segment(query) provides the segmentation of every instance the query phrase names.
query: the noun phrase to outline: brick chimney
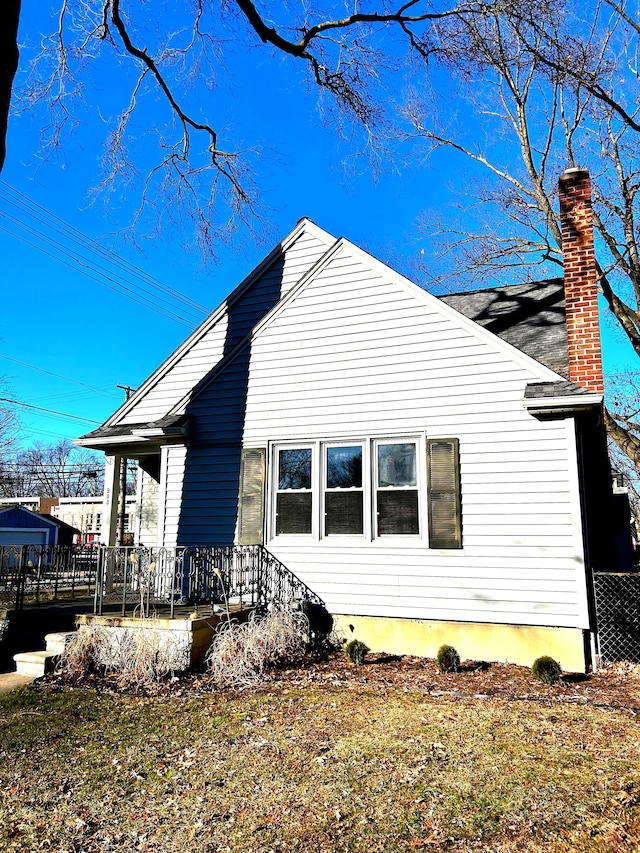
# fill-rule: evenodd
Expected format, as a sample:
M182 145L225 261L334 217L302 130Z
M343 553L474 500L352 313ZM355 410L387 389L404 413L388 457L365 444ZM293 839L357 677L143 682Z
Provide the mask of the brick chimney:
M564 261L564 279L569 365L569 378L574 382L596 393L604 393L597 295L597 278L592 221L592 205L589 173L585 170L570 168L561 175L559 181L560 212Z

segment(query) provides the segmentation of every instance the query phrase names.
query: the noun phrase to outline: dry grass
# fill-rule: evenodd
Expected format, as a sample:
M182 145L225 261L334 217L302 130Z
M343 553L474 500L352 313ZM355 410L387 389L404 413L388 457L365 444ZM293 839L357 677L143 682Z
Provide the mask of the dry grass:
M248 621L241 623L230 621L221 623L207 654L205 663L214 683L221 686L243 687L256 683L268 668L276 665L300 660L304 653L309 630L308 621L302 613L285 610L277 610L258 617L252 616Z
M311 853L428 850L543 853L627 853L640 849L640 722L631 711L488 698L454 700L388 687L305 680L300 686L284 681L251 691L156 698L99 695L85 690L58 693L29 690L0 697L0 835L5 853L146 851L153 853L292 851Z
M67 645L58 663L58 672L70 683L82 682L92 674L113 673L121 686L132 688L147 688L157 684L176 672L185 668L184 651L168 638L153 630L143 631L112 630L98 626L83 629Z

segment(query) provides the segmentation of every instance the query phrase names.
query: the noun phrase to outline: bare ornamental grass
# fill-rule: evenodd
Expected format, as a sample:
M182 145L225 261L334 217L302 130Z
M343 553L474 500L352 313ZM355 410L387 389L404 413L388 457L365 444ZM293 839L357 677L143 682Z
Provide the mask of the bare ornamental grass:
M212 681L219 686L229 686L239 688L254 684L262 678L267 670L274 666L300 661L304 654L309 630L308 621L303 613L277 609L262 616L253 616L243 624L231 621L221 623L208 651L205 662Z
M152 629L142 630L111 629L98 626L82 630L68 643L57 667L59 673L68 681L77 683L94 674L99 675L112 674L121 686L129 688L154 686L174 673L186 669L185 652L168 636Z

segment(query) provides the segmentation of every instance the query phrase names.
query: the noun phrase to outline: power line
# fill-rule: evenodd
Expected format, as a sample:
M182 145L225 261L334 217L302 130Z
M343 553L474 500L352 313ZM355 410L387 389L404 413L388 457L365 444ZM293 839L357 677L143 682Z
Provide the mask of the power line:
M40 367L29 364L8 356L0 354L0 358L4 359L28 368L33 369L66 381L79 385L100 395L100 396L115 397L115 394L109 394L99 389L79 381L47 370Z
M83 269L79 270L75 263L71 263L33 243L20 235L1 225L0 229L13 236L40 252L50 257L106 287L159 314L180 324L192 329L195 323L180 317L172 312L166 311L160 307L155 307L142 299L138 299L115 286L111 285ZM55 246L55 242L45 237L41 237L50 245ZM118 283L107 276L103 277L117 285ZM75 257L65 252L75 262L79 263ZM31 233L30 229L25 229Z
M53 231L55 236L47 235L33 225L6 211L1 214L7 220L43 242L72 261L71 263L26 239L8 228L1 228L16 238L73 269L80 267L81 272L99 283L168 318L192 327L209 313L209 308L170 287L121 258L4 182L0 180L0 191L5 194L0 196L4 202ZM77 250L64 245L60 241L61 237L90 253L115 269L107 269L95 259L79 254ZM192 315L188 319L175 313L177 302L178 310ZM101 278L96 277L85 270L95 273Z
M173 299L206 315L210 314L210 309L187 295L167 285L160 280L125 259L120 257L85 234L4 181L0 180L0 189L9 195L9 202L50 228L53 220L56 233L62 231L67 233L73 241L88 246L99 255L123 270L169 296Z
M59 416L92 423L100 425L101 422L91 419L66 413L60 412L37 406L20 401L10 399L4 397L0 397L0 401L40 411Z

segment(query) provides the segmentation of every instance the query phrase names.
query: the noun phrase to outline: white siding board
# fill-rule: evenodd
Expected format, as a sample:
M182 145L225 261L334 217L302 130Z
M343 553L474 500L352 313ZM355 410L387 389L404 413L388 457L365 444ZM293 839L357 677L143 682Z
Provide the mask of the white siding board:
M227 313L223 314L212 328L207 329L200 338L196 337L192 345L173 366L154 384L147 388L120 419L113 422L125 424L153 421L167 414L220 360L274 305L273 290L277 286L279 299L290 289L327 250L329 244L315 236L303 232L296 242L234 303L232 308L233 328L229 329Z
M271 541L266 546L337 612L543 625L585 626L581 603L582 550L574 535L570 438L563 423L538 421L522 408L525 384L549 376L482 336L455 322L447 315L348 257L336 257L255 335L250 345L186 407L197 423L197 445L189 453L191 493L167 496L168 524L184 544L200 544L223 532L210 493L225 513L237 499L236 469L222 443L266 447L270 442L402 435L460 438L464 549L448 552L429 550L426 537L412 539Z

